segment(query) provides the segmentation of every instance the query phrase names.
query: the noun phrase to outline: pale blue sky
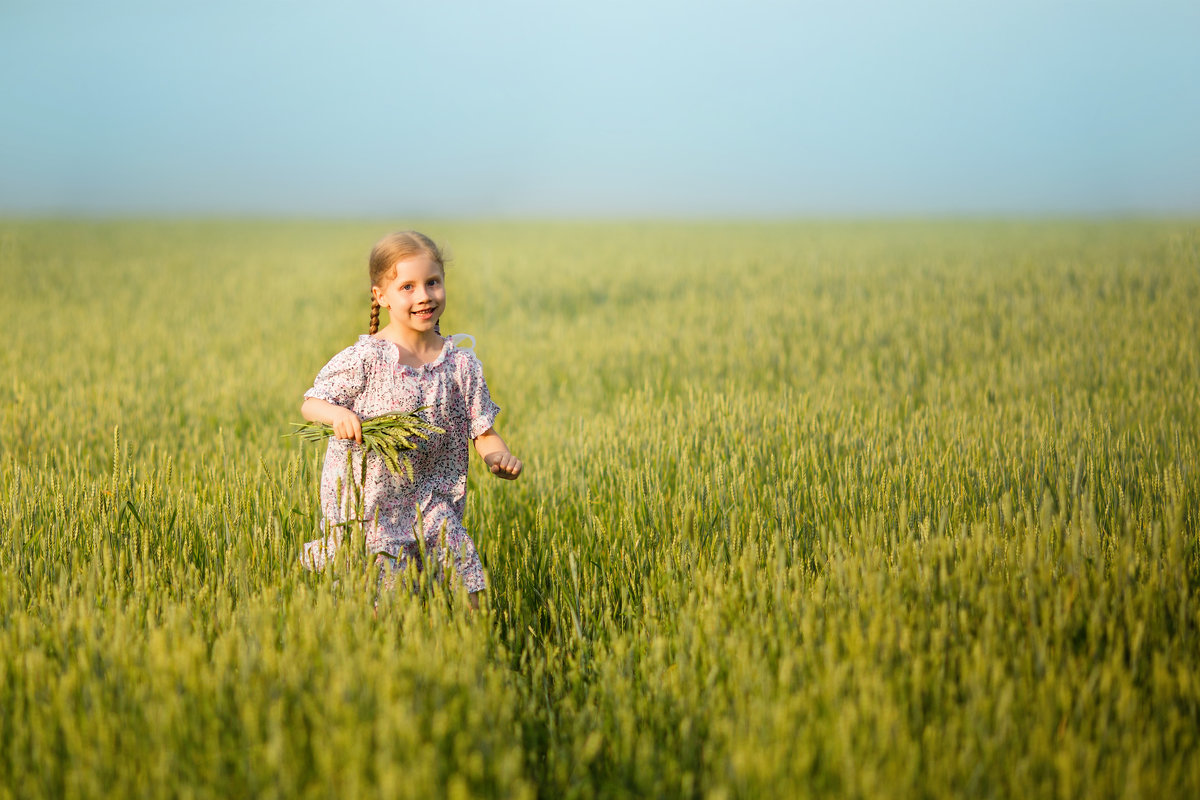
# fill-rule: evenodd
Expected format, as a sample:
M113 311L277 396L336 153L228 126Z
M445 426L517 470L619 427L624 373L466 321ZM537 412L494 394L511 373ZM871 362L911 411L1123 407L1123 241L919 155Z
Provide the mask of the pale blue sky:
M1200 214L1200 1L820 2L618 0L604 3L459 0L417 2L226 0L197 4L128 0L0 0L0 214L420 216L516 217Z

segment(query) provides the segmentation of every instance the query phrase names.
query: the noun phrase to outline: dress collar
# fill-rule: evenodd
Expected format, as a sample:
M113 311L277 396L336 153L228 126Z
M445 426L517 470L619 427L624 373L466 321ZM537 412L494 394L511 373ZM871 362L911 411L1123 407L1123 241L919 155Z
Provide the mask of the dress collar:
M432 369L441 365L445 360L447 356L455 347L452 337L443 337L443 344L441 350L433 360L418 367L399 364L399 351L394 342L374 336L364 334L359 337L360 344L365 344L383 353L386 359L403 370L415 371Z

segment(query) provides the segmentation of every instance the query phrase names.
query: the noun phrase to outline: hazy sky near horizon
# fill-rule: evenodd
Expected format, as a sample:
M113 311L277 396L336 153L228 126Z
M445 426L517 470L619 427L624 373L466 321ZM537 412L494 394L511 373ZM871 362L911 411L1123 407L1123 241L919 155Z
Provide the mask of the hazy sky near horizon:
M860 0L817 2L618 0L606 3L460 0L433 2L223 0L187 5L145 0L0 0L0 214L555 217L1200 214L1200 3L1170 0L956 2Z

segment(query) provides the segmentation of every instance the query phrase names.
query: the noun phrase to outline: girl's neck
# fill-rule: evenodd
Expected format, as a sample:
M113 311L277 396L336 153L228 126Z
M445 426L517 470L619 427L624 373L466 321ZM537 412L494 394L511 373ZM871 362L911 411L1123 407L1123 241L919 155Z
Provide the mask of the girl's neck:
M389 324L373 336L391 342L398 347L400 363L410 366L420 366L435 360L444 347L444 338L434 331L419 332Z

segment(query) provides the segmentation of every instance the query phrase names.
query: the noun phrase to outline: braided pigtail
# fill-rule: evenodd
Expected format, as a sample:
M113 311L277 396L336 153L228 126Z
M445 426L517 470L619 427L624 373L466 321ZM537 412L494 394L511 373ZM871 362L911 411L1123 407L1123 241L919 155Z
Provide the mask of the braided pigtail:
M373 335L377 333L379 329L379 324L380 306L377 300L373 296L370 319L369 334Z

